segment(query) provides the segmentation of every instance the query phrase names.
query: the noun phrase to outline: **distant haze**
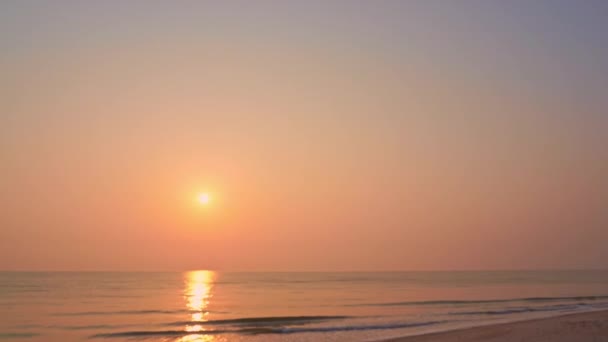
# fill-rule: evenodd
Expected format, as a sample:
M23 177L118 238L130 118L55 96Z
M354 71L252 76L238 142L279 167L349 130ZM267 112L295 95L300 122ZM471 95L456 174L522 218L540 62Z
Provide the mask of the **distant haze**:
M246 1L238 2L160 1L10 1L1 2L0 8L0 270L171 270L194 269L243 270L370 270L608 268L608 1ZM203 207L195 199L200 192L210 193L211 202Z

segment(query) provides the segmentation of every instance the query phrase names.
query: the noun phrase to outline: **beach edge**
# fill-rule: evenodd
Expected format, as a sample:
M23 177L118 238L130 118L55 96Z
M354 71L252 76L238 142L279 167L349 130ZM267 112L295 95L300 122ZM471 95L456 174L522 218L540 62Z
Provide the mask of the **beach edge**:
M576 313L567 313L562 315L511 322L490 324L422 334L383 339L375 342L428 342L487 341L498 342L525 341L547 342L551 341L562 342L591 341L608 341L608 309L603 309L586 312Z

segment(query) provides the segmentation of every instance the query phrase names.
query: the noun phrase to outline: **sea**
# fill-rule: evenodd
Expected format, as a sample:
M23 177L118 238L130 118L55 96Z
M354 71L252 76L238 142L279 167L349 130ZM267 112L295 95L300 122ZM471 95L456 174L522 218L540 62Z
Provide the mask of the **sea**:
M574 313L608 309L608 271L504 271L325 273L245 273L199 270L184 272L162 273L98 272L0 272L0 340L15 341L131 341L261 341L380 341L391 338L497 323L532 319Z

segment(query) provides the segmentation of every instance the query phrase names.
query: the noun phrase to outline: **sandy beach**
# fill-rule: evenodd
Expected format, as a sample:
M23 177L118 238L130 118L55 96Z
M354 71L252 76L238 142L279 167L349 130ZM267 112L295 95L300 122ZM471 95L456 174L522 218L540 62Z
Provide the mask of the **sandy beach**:
M577 314L518 322L498 324L464 329L416 336L412 336L386 340L385 342L472 342L478 341L497 342L531 341L540 342L548 341L555 342L591 342L608 341L608 310Z

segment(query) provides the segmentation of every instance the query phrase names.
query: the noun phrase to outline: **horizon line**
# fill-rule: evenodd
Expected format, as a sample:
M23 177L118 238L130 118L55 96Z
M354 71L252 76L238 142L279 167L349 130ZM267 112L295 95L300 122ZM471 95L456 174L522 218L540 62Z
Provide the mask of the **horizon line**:
M26 270L0 270L0 273L182 273L200 271L209 271L221 273L391 273L442 272L553 272L594 271L604 271L608 272L608 268L535 268L526 269L522 268L504 269L499 268L495 269L431 269L409 270L248 270L231 270L209 269L201 268L199 269L167 270Z

